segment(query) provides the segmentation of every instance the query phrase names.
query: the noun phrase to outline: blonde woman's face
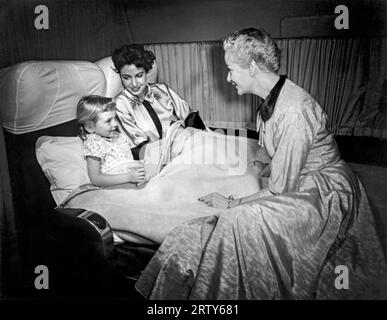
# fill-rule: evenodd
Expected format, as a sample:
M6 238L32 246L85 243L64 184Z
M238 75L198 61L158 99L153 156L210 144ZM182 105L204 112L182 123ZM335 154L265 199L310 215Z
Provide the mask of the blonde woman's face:
M147 84L147 73L143 67L138 68L133 64L129 65L125 65L120 71L120 75L122 83L125 89L129 91L133 96L141 97L145 92Z
M236 60L232 53L225 51L225 62L228 69L227 81L233 85L237 90L238 95L242 95L251 92L252 78L250 74L249 69L241 66Z

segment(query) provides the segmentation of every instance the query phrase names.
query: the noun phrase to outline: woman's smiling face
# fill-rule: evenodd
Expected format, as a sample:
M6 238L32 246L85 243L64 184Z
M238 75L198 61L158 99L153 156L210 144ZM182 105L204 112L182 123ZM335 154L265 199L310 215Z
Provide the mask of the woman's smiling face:
M133 64L125 65L125 66L121 68L120 73L121 80L124 87L127 90L133 95L138 97L142 96L145 92L147 84L147 73L143 67L138 68Z
M248 68L242 67L235 59L234 55L231 53L226 51L225 56L225 62L228 68L227 81L236 87L238 95L242 95L251 92L252 79Z

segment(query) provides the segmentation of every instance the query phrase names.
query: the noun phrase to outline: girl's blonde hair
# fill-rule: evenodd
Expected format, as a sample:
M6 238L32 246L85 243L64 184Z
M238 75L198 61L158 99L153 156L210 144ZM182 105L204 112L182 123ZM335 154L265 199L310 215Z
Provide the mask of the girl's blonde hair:
M102 112L111 111L115 111L116 105L112 98L105 97L97 95L88 95L90 96L85 96L80 99L77 105L77 110L76 115L78 120L79 126L79 135L84 141L87 133L85 129L85 125L91 122L95 122L98 115Z
M223 46L225 51L233 54L239 64L244 67L248 67L253 60L255 61L260 68L268 72L278 73L280 66L280 51L276 43L264 29L260 28L259 29L253 28L246 28L231 34L223 40Z

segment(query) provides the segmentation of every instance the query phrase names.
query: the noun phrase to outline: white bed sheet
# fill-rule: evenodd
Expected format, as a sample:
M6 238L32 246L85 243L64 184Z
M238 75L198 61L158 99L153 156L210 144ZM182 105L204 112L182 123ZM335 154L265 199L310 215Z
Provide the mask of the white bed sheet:
M161 243L167 234L176 226L184 221L203 216L218 215L222 209L211 208L198 201L199 197L212 192L218 192L227 196L242 197L258 191L260 187L257 168L252 166L251 162L256 158L258 147L257 141L243 137L227 136L222 134L199 131L185 141L181 153L165 166L161 172L147 183L138 187L129 183L107 188L99 188L88 185L76 189L71 195L61 206L71 208L82 208L97 212L106 218L113 231L123 239L127 241L146 244L153 243Z

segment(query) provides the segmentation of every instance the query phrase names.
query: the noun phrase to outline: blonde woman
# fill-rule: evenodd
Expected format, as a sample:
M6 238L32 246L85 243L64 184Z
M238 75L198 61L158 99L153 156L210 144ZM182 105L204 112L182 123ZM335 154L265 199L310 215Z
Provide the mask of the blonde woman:
M239 95L254 94L264 99L257 121L260 145L265 148L271 159L268 185L257 193L237 199L216 193L204 195L199 199L205 205L225 209L220 215L187 222L178 227L169 234L137 282L135 287L146 297L152 299L284 299L387 298L387 271L382 249L364 188L348 166L341 158L333 136L327 129L327 118L322 108L307 92L285 77L278 74L280 59L279 51L275 42L264 29L247 28L232 34L224 40L225 61L229 70L227 80L234 85ZM336 266L345 266L350 279L348 290L338 290Z

